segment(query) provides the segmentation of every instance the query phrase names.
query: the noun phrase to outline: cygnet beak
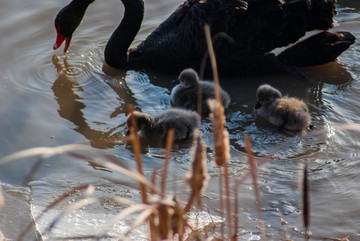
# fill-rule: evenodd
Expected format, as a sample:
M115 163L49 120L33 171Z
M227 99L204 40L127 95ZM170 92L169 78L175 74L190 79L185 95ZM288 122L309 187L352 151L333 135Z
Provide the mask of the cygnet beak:
M176 79L172 81L171 84L176 85L180 83L180 79Z
M255 110L260 108L262 106L258 100L257 102L254 108L255 108Z

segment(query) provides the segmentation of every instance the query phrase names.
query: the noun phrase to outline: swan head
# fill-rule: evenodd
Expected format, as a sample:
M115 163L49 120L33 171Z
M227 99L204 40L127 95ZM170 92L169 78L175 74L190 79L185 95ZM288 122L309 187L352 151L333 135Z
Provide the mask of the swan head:
M145 113L143 113L136 111L134 111L128 115L126 121L128 128L128 132L125 134L128 135L130 134L130 129L133 125L133 118L135 118L135 120L138 130L140 131L146 128L151 128L153 124L154 120L155 119L151 116Z
M62 44L65 40L64 54L67 51L70 45L73 34L81 22L88 6L94 0L90 0L89 3L82 3L74 1L60 10L55 19L55 27L57 34L56 42L53 47L54 50L58 49Z
M193 69L189 68L184 70L180 73L180 74L177 81L181 84L180 85L184 87L185 88L194 87L192 86L197 86L199 82L199 78L197 72Z
M267 84L263 84L265 85L262 85L258 88L256 93L257 101L255 108L256 109L260 108L261 106L266 105L273 103L276 99L281 98L282 98L282 95L280 91L271 86Z

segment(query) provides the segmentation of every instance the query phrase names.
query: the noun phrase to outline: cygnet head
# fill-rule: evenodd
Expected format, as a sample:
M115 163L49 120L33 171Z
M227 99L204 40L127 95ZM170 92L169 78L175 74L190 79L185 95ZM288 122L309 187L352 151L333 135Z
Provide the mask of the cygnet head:
M257 90L256 94L257 100L256 109L264 105L267 105L273 103L276 99L281 98L282 98L282 95L280 91L267 84L263 84L265 85L261 85Z
M193 69L189 68L184 70L179 74L178 80L182 86L187 88L189 87L198 85L199 82L199 78L197 72Z
M143 113L136 111L134 111L128 115L127 118L126 122L128 127L128 130L127 135L130 134L130 128L133 126L132 117L134 117L136 121L137 127L139 131L145 129L143 128L152 127L154 121L153 117L145 113Z

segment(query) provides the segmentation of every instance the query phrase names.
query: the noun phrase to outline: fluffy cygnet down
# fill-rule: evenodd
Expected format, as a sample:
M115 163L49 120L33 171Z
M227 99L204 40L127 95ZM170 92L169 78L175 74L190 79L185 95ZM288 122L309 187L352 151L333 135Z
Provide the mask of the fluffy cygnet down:
M196 111L198 107L198 102L199 88L202 96L201 101L201 109L202 115L207 115L210 111L207 102L208 99L215 99L215 94L214 83L207 81L200 81L197 72L190 68L182 71L179 76L174 82L179 82L179 84L174 87L171 92L171 105L174 107L182 108ZM221 97L224 108L228 107L230 103L230 96L225 90L221 89Z
M257 98L257 103L255 107L257 113L272 124L276 126L281 130L285 128L290 130L301 131L305 130L309 127L310 123L310 118L308 109L305 103L297 98L283 97L280 91L271 86L266 84L260 86L257 90L256 94Z
M200 123L200 117L197 113L193 111L175 108L171 108L153 117L148 114L135 111L128 115L126 122L129 129L132 125L132 115L135 119L137 124L138 132L139 136L146 139L155 140L165 140L168 132L171 128L175 129L174 140L184 139L188 139L192 137L196 128L197 128Z

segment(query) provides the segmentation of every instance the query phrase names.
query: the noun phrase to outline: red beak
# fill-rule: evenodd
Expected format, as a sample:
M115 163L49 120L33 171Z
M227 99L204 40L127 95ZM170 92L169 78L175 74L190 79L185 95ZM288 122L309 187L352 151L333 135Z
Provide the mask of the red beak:
M57 30L57 38L55 43L53 47L54 50L58 49L62 44L65 40L65 44L64 53L67 51L70 45L71 41L71 37L65 37L61 34L60 34L59 30L60 32L60 27L59 27L55 30Z

